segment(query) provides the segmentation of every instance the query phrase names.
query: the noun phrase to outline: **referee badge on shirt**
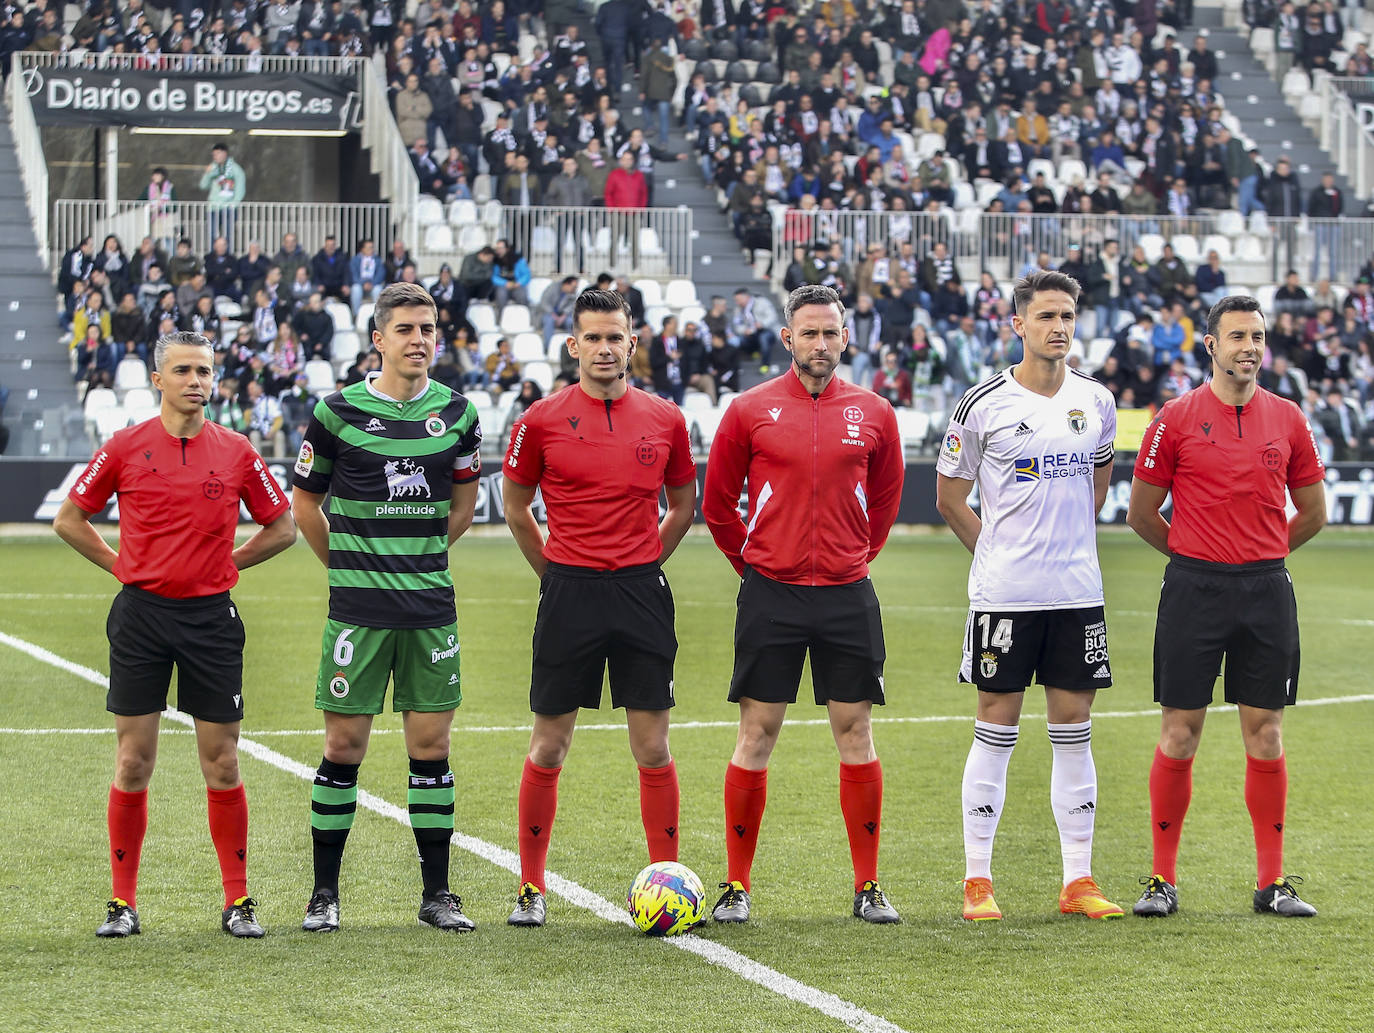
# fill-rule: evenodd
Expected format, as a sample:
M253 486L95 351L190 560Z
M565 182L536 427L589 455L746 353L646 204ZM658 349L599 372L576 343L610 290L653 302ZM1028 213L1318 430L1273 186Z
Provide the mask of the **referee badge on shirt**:
M1073 409L1068 412L1067 417L1068 424L1071 430L1076 434L1083 434L1087 428L1087 420L1084 412L1080 409Z

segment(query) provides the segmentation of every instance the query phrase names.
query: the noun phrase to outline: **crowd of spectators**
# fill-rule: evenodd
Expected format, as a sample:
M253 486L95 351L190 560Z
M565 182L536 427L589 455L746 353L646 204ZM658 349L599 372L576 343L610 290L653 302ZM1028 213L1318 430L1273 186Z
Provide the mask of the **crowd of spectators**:
M1283 158L1271 165L1244 140L1214 86L1218 62L1201 32L1183 49L1190 3L914 0L785 4L722 0L670 4L609 0L596 10L600 63L573 21L574 4L514 0L410 5L313 3L143 10L140 0L96 5L57 47L177 53L385 53L392 109L425 191L447 200L468 196L482 171L505 205L630 208L653 204L655 165L686 159L668 140L674 108L702 174L718 191L745 252L772 247L776 204L820 211L941 211L954 203L955 180L993 180L1001 188L982 205L988 212L1140 215L1184 219L1201 209L1339 216L1344 201L1327 180L1309 191ZM217 296L242 305L241 336L269 371L283 350L276 388L328 345L301 328L330 296L357 307L401 269L366 242L348 256L331 241L317 255L234 256L220 240L208 255L194 257L185 243L149 239L131 259L86 241L63 261L90 271L64 272L60 286L81 380L102 384L124 354L145 354L160 325L214 327ZM943 242L919 239L866 242L797 233L783 286L822 281L838 288L850 309L852 374L901 405L934 388L953 393L1020 356L1006 296L990 274L967 287ZM1104 335L1129 311L1100 375L1126 404L1155 404L1198 381L1195 341L1208 304L1229 289L1215 257L1193 269L1168 251L1153 264L1127 239L1031 257L1026 269L1054 264L1078 277ZM438 374L465 386L531 393L507 342L481 350L465 312L472 301L528 305L545 338L566 327L569 294L562 279L530 298L531 273L517 246L502 240L444 266L435 285L443 338ZM765 292L743 291L731 301L717 297L702 320L640 327L643 343L631 374L639 385L680 401L690 387L712 395L738 387L740 359L752 355L767 372L777 345L777 314ZM1273 360L1286 393L1298 382L1315 424L1329 387L1342 392L1363 426L1374 425L1366 340L1321 331L1349 308L1343 303L1294 321L1295 348L1276 332ZM1340 11L1330 2L1302 11L1293 51L1303 68L1321 67L1340 37ZM11 6L0 54L30 46L46 16ZM1030 172L1033 159L1080 160L1084 175L1050 183ZM1247 18L1282 29L1292 8L1249 4ZM943 145L916 156L902 143L923 134L941 134ZM240 405L256 381L245 361L234 367ZM261 276L230 275L229 263L263 263ZM628 127L621 110L642 104L645 127ZM683 61L696 64L684 88L674 69ZM361 283L359 259L383 277ZM576 375L565 354L559 375Z

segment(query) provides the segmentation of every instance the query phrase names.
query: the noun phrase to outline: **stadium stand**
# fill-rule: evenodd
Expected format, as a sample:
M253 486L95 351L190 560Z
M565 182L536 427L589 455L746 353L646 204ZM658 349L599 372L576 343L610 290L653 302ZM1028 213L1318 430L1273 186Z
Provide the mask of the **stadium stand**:
M977 6L931 0L862 4L609 3L547 16L536 2L507 3L504 23L483 17L491 5L409 1L379 20L376 4L345 4L319 24L314 5L299 6L295 23L269 25L263 7L236 4L226 25L193 8L180 36L163 10L81 13L55 41L35 5L0 50L147 51L230 54L378 55L399 133L421 185L413 240L376 240L388 280L416 275L436 293L444 345L434 375L489 394L492 415L504 423L523 380L547 392L574 374L557 333L562 276L576 276L578 290L606 272L629 299L643 336L636 383L682 403L695 441L706 445L731 394L774 372L780 292L804 282L829 282L844 296L856 340L843 375L879 389L911 414L900 422L909 451L929 449L959 391L1019 356L1009 322L1011 281L1038 265L1065 269L1085 286L1075 363L1107 384L1123 406L1150 408L1201 381L1201 334L1209 301L1234 290L1261 296L1271 323L1268 383L1302 403L1326 454L1374 456L1369 284L1374 275L1374 239L1362 220L1330 228L1364 209L1343 178L1319 185L1324 162L1291 112L1256 114L1247 47L1232 45L1222 22L1251 24L1250 43L1274 98L1304 95L1295 76L1369 75L1365 12L1327 5L1293 38L1286 15L1267 4L997 2ZM248 295L261 276L236 278L213 306L225 380L237 381L238 395L215 409L218 420L247 428L247 380L259 380L282 403L364 375L368 309L330 301L326 347L309 330L310 269L302 285L270 283L265 308ZM107 367L117 392L139 386L116 375L155 338L166 288L145 278L147 260L125 258L143 321L121 320L111 359L71 347L89 417ZM99 242L82 258L76 241L59 241L77 272L60 293L69 320L104 325L86 300ZM647 222L620 212L623 197L659 205ZM180 326L208 325L173 299L172 316ZM876 379L890 350L901 374ZM1331 420L1331 388L1351 405ZM102 308L116 311L121 300L105 285ZM1337 444L1329 428L1358 425Z

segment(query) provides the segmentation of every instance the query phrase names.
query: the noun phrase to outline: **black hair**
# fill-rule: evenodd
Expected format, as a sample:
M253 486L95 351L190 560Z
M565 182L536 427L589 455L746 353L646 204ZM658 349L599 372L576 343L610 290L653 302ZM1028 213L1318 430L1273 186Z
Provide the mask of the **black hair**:
M1016 281L1013 288L1014 308L1017 314L1024 317L1033 298L1038 293L1048 291L1061 291L1069 295L1073 301L1077 302L1081 292L1081 285L1073 278L1061 272L1053 270L1038 270Z
M1229 295L1216 302L1208 312L1206 324L1206 333L1214 338L1218 337L1220 319L1226 312L1261 312L1261 307L1258 299L1249 295Z
M627 298L615 291L589 288L581 292L574 303L573 318L574 329L579 326L581 313L588 312L623 313L627 327L633 327L630 308Z

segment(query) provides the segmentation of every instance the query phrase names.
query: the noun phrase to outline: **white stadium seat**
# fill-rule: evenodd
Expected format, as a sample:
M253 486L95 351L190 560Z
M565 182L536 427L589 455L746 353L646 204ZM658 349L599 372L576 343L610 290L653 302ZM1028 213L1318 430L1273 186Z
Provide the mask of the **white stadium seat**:
M147 366L143 360L134 356L122 359L117 366L114 381L114 387L120 391L128 391L139 388L146 388L149 382Z
M416 207L416 218L422 226L442 223L444 219L443 203L433 196L424 195L418 199Z
M314 359L306 363L305 370L309 390L316 395L322 395L332 393L335 389L336 379L334 369L329 362L321 359Z
M689 306L699 306L700 302L694 282L687 279L675 279L668 282L664 298L664 302L668 307L676 309L684 309Z
M510 335L532 330L530 310L527 306L519 304L507 304L501 313L500 328L504 333Z
M478 334L497 330L497 323L495 311L490 304L478 302L468 305L467 316L469 322Z

